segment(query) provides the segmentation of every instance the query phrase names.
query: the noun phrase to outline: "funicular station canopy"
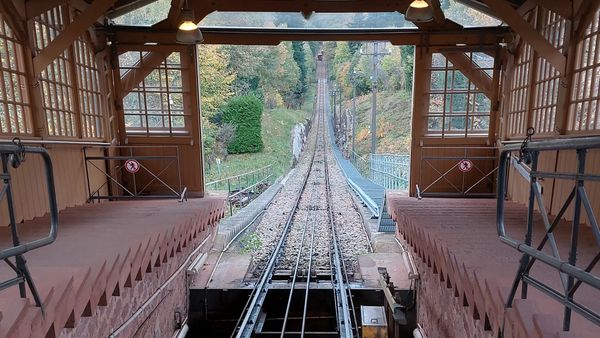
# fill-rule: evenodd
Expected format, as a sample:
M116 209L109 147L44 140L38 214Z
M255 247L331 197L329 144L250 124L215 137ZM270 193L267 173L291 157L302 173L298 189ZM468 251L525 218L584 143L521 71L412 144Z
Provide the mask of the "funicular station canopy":
M148 27L118 25L112 20L153 2L146 0L5 0L0 2L0 150L2 154L4 187L0 192L0 239L3 249L19 247L21 251L1 252L11 263L0 268L3 289L0 293L0 337L108 336L115 331L130 337L144 324L122 321L146 305L149 294L181 271L177 268L199 252L208 250L215 225L224 212L224 198L204 195L197 47L174 42L183 7L194 10L196 23L215 13L278 12L303 13L404 13L412 0L251 1L173 0L165 19ZM583 336L598 336L599 287L597 266L600 235L596 221L600 198L597 176L600 166L596 136L600 136L600 0L456 0L462 4L497 19L502 25L471 28L445 16L438 0L429 0L434 20L407 27L361 29L339 28L278 28L201 26L205 44L277 44L282 41L381 40L397 45L415 45L410 198L391 194L387 203L398 224L398 234L411 244L424 277L436 280L439 296L430 295L428 326L432 336L464 336L545 337L567 329ZM520 253L527 253L560 279L542 292L530 291L530 302L518 298L507 307ZM186 304L185 292L172 292L167 301L153 307L169 314L158 336L171 336L173 308ZM60 233L49 232L49 245L30 251L22 245L43 237L60 210ZM54 187L45 180L47 166L40 152L47 153L53 164ZM531 127L535 130L531 153L518 152ZM537 282L528 275L534 260L525 261L520 279L533 286ZM499 195L511 202L499 203L498 229L496 225L496 200L464 198ZM470 176L454 169L460 159L468 159L473 167ZM190 200L177 206L163 201L147 201L148 197ZM33 298L24 277L33 276L39 298ZM567 228L559 236L543 235L559 223ZM9 226L19 224L21 243L16 242ZM458 218L449 227L435 227L456 214ZM540 241L560 242L539 250L534 250ZM545 311L552 303L561 304L558 313ZM136 334L147 337L154 328L146 328ZM558 222L547 221L545 214L558 215ZM18 257L27 251L27 264ZM439 213L421 217L435 208ZM464 222L465 217L480 223ZM517 297L527 294L520 288Z

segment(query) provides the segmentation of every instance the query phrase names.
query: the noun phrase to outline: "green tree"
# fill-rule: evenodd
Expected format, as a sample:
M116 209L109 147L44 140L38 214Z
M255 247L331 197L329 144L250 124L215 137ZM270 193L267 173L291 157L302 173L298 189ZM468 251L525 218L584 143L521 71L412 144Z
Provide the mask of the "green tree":
M299 81L295 93L299 98L303 98L304 94L305 94L308 87L307 80L307 75L308 71L306 63L306 56L304 47L304 43L299 41L292 42L293 58L298 66L299 70Z
M219 45L200 45L198 48L200 85L202 104L202 112L209 120L213 118L229 97L233 96L232 86L235 76L227 66L227 56Z
M223 122L232 124L235 128L235 135L229 143L227 147L228 153L232 154L239 153L258 152L263 149L262 137L261 137L263 105L259 99L252 95L247 95L231 98L223 110Z

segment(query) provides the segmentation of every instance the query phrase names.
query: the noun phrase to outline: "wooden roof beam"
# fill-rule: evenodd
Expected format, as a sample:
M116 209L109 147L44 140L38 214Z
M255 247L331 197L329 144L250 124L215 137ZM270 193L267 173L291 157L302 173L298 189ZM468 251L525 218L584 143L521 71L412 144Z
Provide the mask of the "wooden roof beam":
M560 15L564 18L568 19L572 18L572 10L573 0L535 0L537 4Z
M140 8L155 2L158 0L140 0L138 1L134 1L121 6L117 8L115 8L107 13L107 17L113 19L120 16L124 15Z
M492 89L493 87L493 82L491 77L484 71L480 69L476 68L472 60L463 53L459 52L442 52L442 54L468 78L472 82L491 100L493 97Z
M122 87L122 96L124 97L130 92L164 61L167 56L167 52L157 51L153 51L148 53L138 62L134 65L130 71L125 74L121 79Z
M46 0L42 1L27 0L25 3L25 8L27 16L27 20L32 19L48 11L51 9L61 5L66 4L67 0Z
M600 7L600 0L587 0L578 7L575 12L574 24L575 32L575 42L579 42L583 38L586 29L593 19L596 13Z
M184 4L184 0L171 0L171 4L167 18L153 25L153 27L160 28L169 28L177 26L177 21L179 20L182 7Z
M26 26L25 19L19 12L17 8L12 0L4 0L0 2L0 13L2 13L2 16L9 26L13 32L18 41L27 41L28 39Z
M518 14L523 17L524 16L528 13L534 9L538 6L537 0L526 0L517 10Z
M33 61L35 74L39 74L43 70L58 56L68 47L72 44L75 39L84 32L113 5L116 0L95 0L68 25L59 35L34 57Z
M502 27L468 28L451 31L422 31L415 29L311 29L245 28L200 27L205 39L204 43L209 44L276 45L284 41L389 41L394 45L410 45L440 47L454 47L458 44L462 44L474 46L495 46L510 39L507 28ZM115 41L120 44L141 45L145 43L174 44L176 29L161 29L126 26L109 26L107 32L115 35Z
M319 13L339 13L340 11L349 13L364 12L392 12L397 11L403 14L413 0L383 0L373 1L363 0L359 1L337 0L315 0L293 1L289 0L271 1L259 1L237 0L222 1L206 0L188 0L189 7L194 10L196 18L196 22L200 22L206 15L216 11L227 11L268 12L292 12L313 11Z
M81 12L85 11L90 4L89 4L84 0L69 0L68 3L71 7ZM100 25L104 25L104 22L102 18L104 15L103 16L98 18L95 22L96 23Z
M564 75L566 71L566 57L553 46L505 1L493 0L483 0L503 21L507 22L514 31L521 36L522 39L527 42L537 51L540 56L544 58L558 71Z
M445 15L441 8L440 1L438 0L429 0L431 7L432 5L434 22L438 24L443 24L446 19Z

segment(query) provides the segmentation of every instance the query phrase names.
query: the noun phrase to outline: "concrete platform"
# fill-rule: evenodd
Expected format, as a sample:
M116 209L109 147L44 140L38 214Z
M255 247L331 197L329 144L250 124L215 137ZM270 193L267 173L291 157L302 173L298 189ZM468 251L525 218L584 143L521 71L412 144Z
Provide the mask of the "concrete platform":
M380 288L378 267L385 267L390 277L390 281L393 282L395 287L401 290L408 290L410 287L409 273L410 269L405 262L403 253L372 253L369 254L358 256L360 271L363 281L363 287L368 288Z
M531 287L528 299L517 301L512 309L505 309L505 303L510 287L515 277L520 254L508 246L501 243L496 232L496 199L462 199L428 198L421 200L391 193L388 197L389 210L398 225L398 236L404 238L410 245L421 268L420 275L436 276L435 282L447 297L459 299L463 307L465 321L471 317L481 328L481 332L488 332L494 337L506 319L505 337L557 337L561 329L563 306ZM513 238L522 239L525 232L527 209L524 205L508 202L506 206L507 231ZM580 267L587 265L598 252L591 229L585 226L580 229L578 262ZM560 337L600 337L600 327L573 313L572 330L568 333L562 332ZM600 291L582 286L575 296L575 300L600 312ZM537 262L532 270L532 275L561 289L558 273L542 263ZM555 232L561 256L566 258L570 241L570 225L564 221ZM541 215L535 214L534 243L539 243L544 233ZM596 275L600 275L600 266L591 271Z
M111 299L118 298L140 283L147 284L146 279L163 281L177 268L170 261L182 263L192 250L201 243L213 238L215 226L226 210L223 197L207 197L200 199L191 199L181 204L174 200L157 200L110 202L66 209L60 213L58 237L53 244L25 254L30 269L44 305L44 314L34 305L29 291L27 299L20 299L17 286L0 291L0 337L58 337L63 329L76 327L82 317L93 317L98 309L111 303ZM45 216L19 225L22 242L38 238L47 233L49 221ZM1 228L0 233L0 245L5 248L11 245L9 228ZM0 277L4 280L14 277L14 273L5 263L0 268ZM112 311L121 320L128 317L127 307L120 313ZM132 307L138 306L146 298L138 297ZM170 271L162 271L161 266L168 266ZM119 324L115 319L113 327Z

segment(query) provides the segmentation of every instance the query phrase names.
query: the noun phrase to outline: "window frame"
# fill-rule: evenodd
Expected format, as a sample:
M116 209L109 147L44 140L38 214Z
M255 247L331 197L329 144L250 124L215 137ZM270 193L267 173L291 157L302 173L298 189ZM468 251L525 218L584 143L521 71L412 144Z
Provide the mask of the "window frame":
M454 65L443 54L443 50L431 52L431 61L426 70L428 74L427 87L424 93L427 95L427 104L425 115L424 136L430 138L453 139L475 139L488 138L492 130L492 103L483 90L477 88L467 75ZM494 65L493 58L490 66L483 66L476 63L473 59L473 54L482 52L475 50L465 50L461 52L471 60L472 64L477 70L491 73L490 77L492 78L495 70ZM483 96L488 102L489 110L482 112L478 112L474 109L477 95ZM453 107L455 95L465 95L465 111L455 112ZM476 117L487 117L488 121L488 125L486 129L474 129L473 122ZM433 88L432 77L435 72L443 73L443 88ZM432 96L441 96L442 101L441 106L441 112L432 111ZM452 130L452 118L464 118L464 128L456 129ZM467 85L463 88L455 88L455 84L456 74L461 74ZM430 129L430 118L441 118L440 129ZM444 59L444 65L435 65L435 60L437 54ZM452 84L449 87L449 78ZM446 123L447 119L451 122Z
M142 62L144 55L151 52L159 52L165 54L161 63L129 92L121 98L122 102L120 112L121 128L125 136L130 139L157 138L167 140L171 143L187 143L194 134L192 129L194 124L192 120L193 114L188 107L188 102L191 88L186 73L191 70L192 65L185 61L184 54L189 52L185 46L175 45L121 45L118 50L119 58L119 66L116 73L122 86L124 78L129 72L144 66ZM139 116L147 119L148 106L139 104L137 109L126 108L126 97L134 93L138 93L138 102L145 98L144 94L159 94L162 103L162 95L177 94L181 95L181 108L174 109L168 104L166 114L156 113L149 116L162 117L162 121L169 120L169 126L164 128L155 128L149 127L148 123L137 128L131 129L126 124L126 116ZM176 71L180 72L181 87L174 91L169 88L168 75L165 81L166 87L163 87L160 80L158 90L145 90L145 82L150 74L157 70L166 74L170 71ZM138 60L130 65L121 65L121 55L132 52L140 54ZM174 53L179 53L179 66L175 66L164 62ZM183 121L183 127L172 127L173 118L182 117ZM181 114L173 114L172 111L181 112ZM139 111L139 114L127 112ZM163 111L162 108L155 111Z
M0 54L6 58L8 64L0 63L0 77L3 81L0 85L0 104L2 111L3 119L0 119L0 136L21 136L30 137L34 136L34 121L31 106L31 102L27 69L25 62L23 46L18 40L9 24L0 13ZM10 81L5 81L6 77Z

